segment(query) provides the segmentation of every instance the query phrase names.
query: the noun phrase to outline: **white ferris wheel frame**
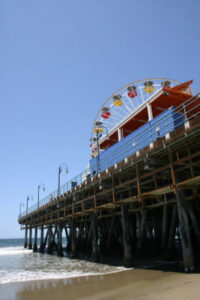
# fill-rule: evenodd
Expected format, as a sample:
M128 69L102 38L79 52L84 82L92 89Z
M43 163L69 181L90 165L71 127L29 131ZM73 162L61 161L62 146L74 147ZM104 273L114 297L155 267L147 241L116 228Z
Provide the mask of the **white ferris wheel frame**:
M110 96L106 100L100 108L97 113L95 119L93 123L91 135L91 149L93 150L96 148L95 133L94 131L96 127L96 122L101 121L106 126L108 121L110 124L110 128L107 128L109 136L121 127L125 123L146 106L148 111L149 106L148 105L157 97L162 94L163 88L164 87L160 84L165 81L168 81L174 86L182 83L179 81L167 78L147 78L135 81L134 81L124 86L117 90ZM127 89L132 86L136 86L139 93L139 95L135 96L134 99L137 103L135 105L133 101L128 95ZM114 96L118 95L118 94L122 96L123 103L123 107L114 107L112 103ZM155 90L153 93L144 93L144 87L145 89L144 82L153 82L153 86ZM107 119L103 119L101 116L103 106L104 107L109 107L111 112L111 116ZM102 143L106 139L105 132L98 143ZM193 89L190 90L196 95L196 91ZM112 128L112 123L114 124Z

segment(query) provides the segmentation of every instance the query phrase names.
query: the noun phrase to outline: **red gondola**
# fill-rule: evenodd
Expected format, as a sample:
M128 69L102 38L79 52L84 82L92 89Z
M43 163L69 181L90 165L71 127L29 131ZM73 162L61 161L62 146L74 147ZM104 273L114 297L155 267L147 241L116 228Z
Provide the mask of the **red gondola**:
M101 118L108 119L109 118L111 114L109 113L111 112L102 112L101 116L103 117Z
M132 98L133 98L137 96L137 91L129 91L128 94L129 97Z

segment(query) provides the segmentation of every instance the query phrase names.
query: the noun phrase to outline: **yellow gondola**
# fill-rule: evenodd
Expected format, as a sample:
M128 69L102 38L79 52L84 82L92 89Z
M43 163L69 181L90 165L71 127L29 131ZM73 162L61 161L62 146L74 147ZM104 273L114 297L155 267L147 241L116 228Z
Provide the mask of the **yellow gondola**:
M145 88L144 89L145 92L148 93L152 93L154 90L153 82L152 81L148 81L144 83Z
M94 130L95 133L99 132L97 133L102 133L103 132L103 128L99 127L96 127Z
M123 104L122 96L120 95L115 95L113 98L114 102L113 100L113 105L116 107L122 106Z

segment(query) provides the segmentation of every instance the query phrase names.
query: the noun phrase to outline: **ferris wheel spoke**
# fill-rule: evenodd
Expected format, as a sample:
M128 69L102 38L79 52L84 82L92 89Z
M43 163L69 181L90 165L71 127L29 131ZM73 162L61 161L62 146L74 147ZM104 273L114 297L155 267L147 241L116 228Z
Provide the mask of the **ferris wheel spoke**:
M137 101L134 101L134 102L130 100L131 99L127 96L129 95L126 95L130 102L131 102L132 106L132 107L134 110L135 111L139 105L139 104L137 98L139 96L135 96L134 99L135 100L137 100ZM137 102L137 106L136 103L135 102ZM133 112L133 111L132 110L132 112Z
M125 116L123 117L126 117L128 113L127 112L124 108L125 107L120 106L119 109L119 110L123 112Z
M126 92L124 95L124 100L129 108L129 112L130 112L134 111L132 110L136 108L135 107L133 103L133 101L131 101L131 100L128 96Z
M124 114L120 113L122 112L118 110L116 111L113 107L112 113L113 115L119 117L121 121L122 118L124 118Z
M114 108L111 112L111 115L109 119L113 118L114 119L117 121L120 121L123 116L124 115L118 114L118 113L114 111Z
M142 101L142 105L145 101L144 96L142 88L140 88L140 92ZM141 105L141 104L140 103L140 105Z
M112 114L109 118L110 119L103 119L102 117L100 121L104 123L105 124L109 122L118 122L121 120L119 118L115 118Z
M124 100L124 103L124 104L129 113L133 112L132 111L128 106ZM123 99L125 100L127 99Z
M113 122L120 122L120 119L119 118L115 118L113 115L111 118L110 116L110 121Z
M135 109L135 108L132 101L130 99L128 95L127 96L127 91L124 91L122 95L123 97L124 102L125 100L127 107L128 105L129 111L130 109L132 113L132 111L131 109Z

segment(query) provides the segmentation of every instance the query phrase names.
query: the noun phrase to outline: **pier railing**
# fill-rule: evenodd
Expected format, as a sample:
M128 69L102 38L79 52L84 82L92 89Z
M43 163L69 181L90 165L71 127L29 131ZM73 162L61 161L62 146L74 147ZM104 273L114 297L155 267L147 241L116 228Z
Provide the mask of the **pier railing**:
M157 120L159 121L152 122L150 127L146 128L140 130L139 133L115 150L101 158L101 171L106 169L111 166L113 161L118 162L123 160L133 154L133 151L130 152L130 145L135 148L135 153L143 148L147 146L145 142L147 135L151 138L148 139L148 146L149 145L154 142L161 137L165 136L177 128L187 123L193 118L197 117L200 113L200 92L187 100L174 109L175 114L173 115L176 116L172 119L170 115L165 115ZM61 186L59 195L61 195L71 190L75 187L81 184L86 181L94 175L90 167L79 174L63 185ZM20 214L19 217L20 218L33 211L46 204L58 196L58 190L55 190L40 201L39 206L35 204L28 208L28 211L25 211Z

